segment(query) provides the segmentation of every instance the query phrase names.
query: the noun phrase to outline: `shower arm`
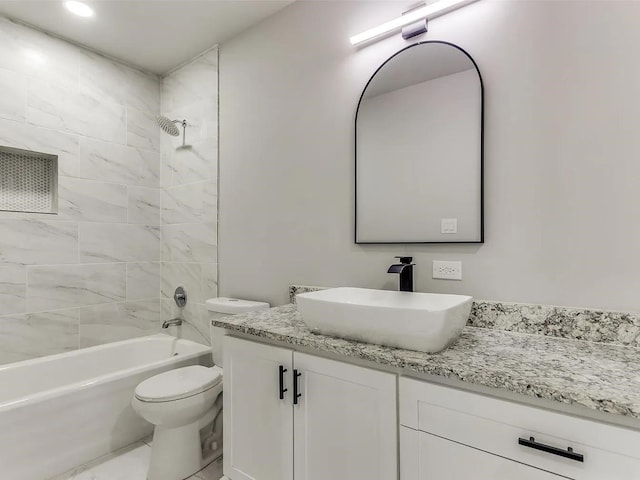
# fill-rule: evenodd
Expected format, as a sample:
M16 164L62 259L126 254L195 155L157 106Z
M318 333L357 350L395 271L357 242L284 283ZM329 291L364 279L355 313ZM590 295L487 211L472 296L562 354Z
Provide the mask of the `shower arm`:
M181 124L181 125L183 128L183 140L182 147L185 147L186 145L186 129L187 123L186 119L182 120L172 120L172 123L177 124Z
M185 147L186 145L186 128L187 124L186 119L184 120L172 120L172 123L177 124L181 124L181 125L183 128L183 140L182 147Z

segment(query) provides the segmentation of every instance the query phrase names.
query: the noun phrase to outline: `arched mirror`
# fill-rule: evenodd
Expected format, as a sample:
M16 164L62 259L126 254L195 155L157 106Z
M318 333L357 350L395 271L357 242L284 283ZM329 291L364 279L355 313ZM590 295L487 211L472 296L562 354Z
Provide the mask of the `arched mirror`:
M412 45L395 54L381 65L366 85L359 102L356 117L356 210L355 243L483 243L483 89L481 76L476 64L467 52L454 44L438 41L427 41Z

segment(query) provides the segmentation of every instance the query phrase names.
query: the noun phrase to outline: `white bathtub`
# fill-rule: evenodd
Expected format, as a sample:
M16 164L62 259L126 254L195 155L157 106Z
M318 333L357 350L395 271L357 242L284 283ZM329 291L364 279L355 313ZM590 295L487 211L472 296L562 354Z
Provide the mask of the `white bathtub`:
M154 335L11 364L0 367L0 478L10 480L46 480L65 471L141 439L152 432L152 426L136 415L131 406L131 399L136 385L143 380L158 373L183 366L194 364L211 365L211 349L206 346L162 334Z

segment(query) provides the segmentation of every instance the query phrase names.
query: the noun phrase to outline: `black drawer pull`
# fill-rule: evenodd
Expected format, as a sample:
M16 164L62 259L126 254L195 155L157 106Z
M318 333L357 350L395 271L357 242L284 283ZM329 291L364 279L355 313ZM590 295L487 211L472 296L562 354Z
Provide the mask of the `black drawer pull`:
M529 439L519 438L518 440L518 444L526 447L538 450L555 455L560 456L576 461L580 462L584 462L584 455L580 454L574 452L572 447L569 447L565 450L555 447L536 442L534 437L530 437Z
M303 394L299 393L298 378L302 375L297 369L293 369L293 404L296 405L299 403L298 400L302 395Z
M284 395L288 390L288 389L284 387L284 375L287 371L288 370L281 365L279 367L279 396L280 400L284 400Z

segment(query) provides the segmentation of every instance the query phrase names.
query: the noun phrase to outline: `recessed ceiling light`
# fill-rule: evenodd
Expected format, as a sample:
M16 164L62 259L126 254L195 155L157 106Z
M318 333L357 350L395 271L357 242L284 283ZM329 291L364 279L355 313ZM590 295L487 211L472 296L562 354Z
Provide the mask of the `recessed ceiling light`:
M83 17L90 17L94 15L94 10L86 4L82 2L73 0L67 0L64 4L68 10L76 15Z

